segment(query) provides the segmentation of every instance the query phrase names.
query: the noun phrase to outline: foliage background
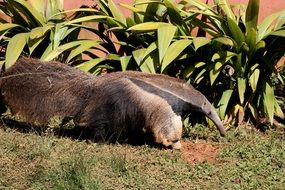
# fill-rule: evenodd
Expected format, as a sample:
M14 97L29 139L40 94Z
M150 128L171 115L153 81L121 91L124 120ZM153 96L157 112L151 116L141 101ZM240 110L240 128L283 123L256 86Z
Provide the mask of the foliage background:
M144 72L168 74L183 79L192 84L205 94L212 101L224 122L231 124L239 124L249 120L257 124L270 123L271 125L279 120L284 120L284 114L280 106L280 102L274 94L273 76L279 83L284 84L282 77L276 66L277 61L284 55L285 49L284 45L285 31L284 27L285 19L284 12L273 13L258 24L259 0L250 0L248 6L240 4L232 5L225 0L215 0L213 7L198 0L184 0L174 4L171 0L157 1L135 1L133 5L121 4L121 6L131 11L131 17L125 17L113 1L99 0L98 5L92 8L85 7L78 9L63 11L63 1L39 0L29 2L22 0L4 0L0 5L0 9L9 19L1 19L0 32L0 40L1 48L0 59L6 68L10 67L20 55L35 57L48 61L54 59L92 73L99 74L103 71L131 70L140 70ZM88 32L93 35L94 39L85 39L80 36L81 31Z

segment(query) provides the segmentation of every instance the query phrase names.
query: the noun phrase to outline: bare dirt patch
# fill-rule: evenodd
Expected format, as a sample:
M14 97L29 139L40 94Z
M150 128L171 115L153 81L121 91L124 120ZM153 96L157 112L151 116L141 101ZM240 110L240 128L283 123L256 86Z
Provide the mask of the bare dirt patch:
M199 142L183 141L182 144L182 158L191 164L195 164L203 162L213 163L217 162L216 158L221 148L219 145L212 144L204 142Z

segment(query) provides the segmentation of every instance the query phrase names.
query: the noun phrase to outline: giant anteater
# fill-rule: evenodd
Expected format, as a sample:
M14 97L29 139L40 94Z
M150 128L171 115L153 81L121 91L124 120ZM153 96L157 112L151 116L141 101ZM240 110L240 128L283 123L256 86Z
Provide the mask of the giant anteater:
M148 74L134 71L122 72L117 72L100 76L94 76L69 66L54 61L48 62L42 62L37 59L25 58L21 58L11 67L4 72L0 79L0 87L2 102L10 109L12 113L20 116L29 122L47 123L52 118L58 116L62 118L73 118L75 124L80 127L88 127L93 128L98 137L104 137L111 133L117 136L127 136L129 138L135 138L141 134L151 134L153 141L159 144L176 149L182 148L180 142L182 130L181 114L192 110L204 113L215 123L222 136L225 132L218 116L213 107L205 97L191 86L182 81L165 75L157 74Z

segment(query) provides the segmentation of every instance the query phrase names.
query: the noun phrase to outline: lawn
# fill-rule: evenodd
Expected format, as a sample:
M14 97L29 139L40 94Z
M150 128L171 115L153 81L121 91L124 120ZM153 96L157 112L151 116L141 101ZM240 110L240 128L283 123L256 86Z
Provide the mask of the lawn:
M189 130L190 135L183 139L184 148L180 151L153 148L148 145L136 146L125 144L119 144L95 143L88 140L79 140L62 135L58 136L51 130L40 131L32 128L23 130L11 126L2 120L0 128L0 189L131 189L275 189L285 189L285 133L284 128L269 130L262 132L243 126L229 131L227 137L223 138L219 137L216 130L198 126Z

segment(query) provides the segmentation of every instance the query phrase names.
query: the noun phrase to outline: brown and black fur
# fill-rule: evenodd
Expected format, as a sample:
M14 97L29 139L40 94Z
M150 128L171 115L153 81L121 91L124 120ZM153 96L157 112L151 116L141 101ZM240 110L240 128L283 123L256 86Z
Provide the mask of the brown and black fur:
M215 124L221 135L223 136L225 135L225 131L222 123L214 108L204 95L198 91L192 86L187 84L183 81L166 75L158 74L150 74L139 72L128 71L126 72L120 72L110 74L112 75L117 75L117 77L126 77L142 89L150 93L156 94L166 100L171 106L175 113L179 115L183 115L184 113L188 113L192 111L200 112L204 114L212 120Z
M49 62L41 63L39 60L33 59L22 58L13 66L3 73L0 82L0 87L2 98L13 114L20 115L29 122L47 123L50 118L57 116L64 118L73 118L76 125L83 127L89 127L94 128L98 136L105 136L109 132L119 135L136 136L144 132L152 134L155 142L175 148L181 148L180 140L182 132L182 124L180 116L183 112L196 111L206 114L209 118L213 120L222 135L226 134L218 116L213 107L203 95L192 87L182 81L165 75L155 74L147 74L133 71L125 72L119 72L97 77L74 68L55 62Z
M49 62L41 63L39 60L22 58L13 66L3 73L0 82L0 87L3 100L10 109L13 114L20 116L29 122L47 123L52 118L56 116L63 118L73 118L76 125L80 127L89 127L94 129L98 136L105 137L110 133L116 136L122 135L126 135L130 138L134 138L143 131L152 134L155 142L164 144L166 146L171 145L175 148L180 148L180 141L182 130L182 125L180 116L176 115L167 101L156 95L145 91L141 89L127 78L114 75L99 76L97 77L74 68L55 62Z

